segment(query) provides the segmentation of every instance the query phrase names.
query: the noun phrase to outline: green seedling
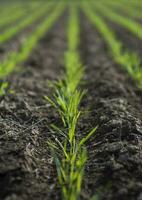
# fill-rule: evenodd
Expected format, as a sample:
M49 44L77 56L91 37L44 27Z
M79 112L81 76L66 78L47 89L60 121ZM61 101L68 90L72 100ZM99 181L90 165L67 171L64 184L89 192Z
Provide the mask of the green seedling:
M25 28L29 26L35 22L47 13L50 8L52 4L51 5L49 4L45 4L44 8L43 6L39 7L39 9L33 9L33 11L27 16L20 21L20 22L13 26L7 29L2 33L0 35L0 44L1 44L7 41L12 38L12 37L16 35Z
M140 59L137 54L124 49L121 42L117 39L114 33L105 22L103 18L98 14L93 12L90 6L84 3L83 5L83 9L85 13L89 19L97 28L100 32L107 43L110 49L110 51L115 61L123 67L128 73L136 82L138 86L138 87L142 88L142 70L141 66Z
M96 131L97 127L93 128L90 132L80 139L77 136L77 128L78 120L82 112L79 109L80 103L86 92L78 89L81 81L84 74L84 68L81 62L80 57L78 52L79 42L79 31L78 10L76 6L72 5L70 8L70 14L68 30L67 34L68 38L68 50L65 54L64 64L65 66L65 71L62 78L54 83L54 87L52 86L53 92L54 90L52 97L45 96L45 98L55 109L58 113L63 123L62 127L58 127L55 125L51 126L52 139L47 142L51 149L52 155L56 164L58 178L61 188L62 192L62 196L64 200L78 200L80 197L81 188L84 172L85 165L87 158L87 152L85 146L85 144Z
M142 18L142 14L140 9L139 11L138 9L127 2L123 1L119 0L121 1L103 1L102 4L103 2L105 6L106 5L111 6L111 7L114 11L114 8L116 12L117 10L117 13L123 13L121 14L126 13L129 17L141 19ZM127 9L126 7L127 4Z
M94 7L95 9L95 10L99 11L102 15L108 18L112 21L120 25L131 32L132 33L139 38L142 39L142 26L140 24L133 20L128 17L120 16L122 15L118 14L110 8L107 6L106 6L103 4L96 3Z
M19 52L13 52L9 54L7 58L0 63L0 78L4 78L8 76L11 72L12 73L16 66L26 60L31 52L35 47L37 44L39 40L50 27L55 23L58 18L62 13L65 7L65 3L60 3L55 9L50 16L49 16L37 27L35 31L28 36L23 42L21 48Z
M0 87L0 96L4 96L6 92L6 88L7 89L9 85L8 82L3 82Z
M38 4L33 4L29 5L28 9L23 6L22 8L22 6L13 10L14 9L10 9L10 10L12 14L13 15L9 14L9 16L7 12L6 15L2 16L1 15L0 22L0 26L1 28L7 26L12 23L16 22L17 20L22 19L23 16L25 18L28 12L28 10L29 8L31 12L35 12L33 11L38 8L36 7L41 5Z

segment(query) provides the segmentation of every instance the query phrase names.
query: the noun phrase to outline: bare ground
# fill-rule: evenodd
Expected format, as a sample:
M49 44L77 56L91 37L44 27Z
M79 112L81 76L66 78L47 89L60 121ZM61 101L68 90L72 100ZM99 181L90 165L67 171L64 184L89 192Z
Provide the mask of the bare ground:
M81 108L84 112L79 122L78 134L82 137L82 135L87 133L92 127L99 125L97 132L87 143L88 153L88 159L85 170L85 176L83 182L83 188L80 199L89 200L91 195L98 194L101 199L106 200L142 200L142 114L142 93L135 85L122 68L113 62L106 45L103 39L85 17L81 15L81 43L80 50L86 73L82 85L82 89L88 89L87 95L84 97ZM27 62L23 64L22 70L18 73L14 73L9 79L10 87L6 96L1 98L0 107L0 195L0 199L5 200L36 200L61 199L60 189L58 184L56 171L47 142L51 135L50 128L50 123L58 123L58 117L52 108L44 99L44 95L50 95L51 92L48 81L52 81L59 77L63 68L63 56L67 46L66 37L67 17L65 14L40 42L36 49L31 55Z

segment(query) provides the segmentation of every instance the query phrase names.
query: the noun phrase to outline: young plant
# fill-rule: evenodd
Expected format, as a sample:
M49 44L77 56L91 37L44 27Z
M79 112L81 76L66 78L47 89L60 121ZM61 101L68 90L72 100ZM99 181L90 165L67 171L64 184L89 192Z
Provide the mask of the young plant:
M39 40L44 34L55 22L62 13L65 7L65 3L60 3L55 9L50 16L47 17L36 29L36 30L27 37L22 44L21 49L19 52L13 52L9 54L7 58L0 63L0 78L4 78L8 76L14 70L16 66L25 60L26 60L29 55L33 49L37 44L37 43Z
M85 92L78 89L78 87L84 74L84 69L82 65L78 51L79 43L79 27L78 10L75 5L70 5L70 14L68 30L67 34L68 38L68 50L65 54L65 58L64 62L65 66L65 72L61 80L57 81L54 85L54 91L53 98L45 97L47 101L51 103L56 110L58 112L63 124L62 127L58 127L55 125L51 125L52 139L48 141L48 145L50 146L53 157L56 164L58 179L61 187L63 199L66 200L78 200L80 196L82 182L84 171L85 163L87 158L87 154L86 149L84 145L95 132L97 127L93 128L88 134L81 139L77 134L77 125L81 112L79 109L79 106L83 96L84 96Z
M9 9L9 12L11 12L9 15L8 10L5 14L6 15L2 15L2 17L0 14L0 28L2 28L6 26L7 26L12 23L17 22L17 20L22 19L22 17L26 17L27 13L28 13L27 11L33 12L36 8L37 9L38 6L40 6L39 2L38 4L35 4L31 3L33 4L28 4L28 8L26 7L24 7L24 3L22 7L22 5L17 7L16 5L13 9L11 9L13 8ZM6 8L5 9L6 11ZM11 14L12 12L12 15Z
M108 1L103 1L103 4L106 5L111 6L113 10L114 9L116 11L118 11L118 13L125 14L127 14L129 17L141 19L142 18L142 14L140 9L139 11L138 9L127 2L121 1L117 2L119 1L112 1L106 0ZM126 7L127 5L127 9Z
M102 17L93 11L92 10L90 6L85 3L83 5L83 9L85 13L89 19L94 25L99 30L103 37L106 41L111 51L111 53L114 59L117 63L121 65L136 82L141 89L142 87L142 69L140 65L140 59L136 53L129 52L128 50L124 50L124 49L121 42L118 40L113 32L105 22Z
M7 29L2 33L0 35L0 44L1 44L7 41L12 38L12 37L16 35L25 28L29 26L33 23L35 22L47 13L50 8L51 10L51 5L53 5L48 3L43 7L44 6L39 7L38 11L37 9L33 9L32 13L31 13L16 24L13 26Z
M0 86L0 97L5 95L6 91L6 90L8 87L8 82L3 82Z
M133 20L128 17L122 16L119 14L118 14L110 8L106 6L103 4L95 3L95 6L94 7L96 11L98 11L104 16L108 18L112 21L120 25L131 32L132 33L136 36L140 38L141 40L142 38L142 26L137 22Z

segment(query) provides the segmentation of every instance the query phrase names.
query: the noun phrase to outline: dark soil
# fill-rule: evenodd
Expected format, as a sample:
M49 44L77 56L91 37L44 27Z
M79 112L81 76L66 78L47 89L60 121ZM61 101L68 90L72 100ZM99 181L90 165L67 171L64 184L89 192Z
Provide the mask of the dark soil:
M10 53L14 51L16 52L20 51L21 47L22 44L24 40L28 38L31 33L35 31L39 24L40 25L42 21L43 23L43 19L44 21L46 17L47 19L47 13L37 19L36 21L29 26L26 27L20 31L11 38L4 42L5 43L0 44L0 61L1 61L7 58L7 57ZM10 29L10 26L8 26L6 30L1 31L1 35L2 34L6 31ZM52 11L52 6L50 10L49 8L48 14L49 16ZM20 22L15 22L15 23L11 25L12 26L17 26L15 25L19 23ZM24 18L20 20L22 24L22 20L25 18L23 17Z
M119 199L128 200L138 200L142 199L142 131L142 110L141 106L142 100L142 93L135 86L133 82L121 68L114 63L109 55L106 44L101 36L96 31L95 27L91 26L86 19L82 19L82 57L84 60L86 67L86 83L85 87L88 88L88 93L84 102L89 108L90 112L83 121L84 127L83 125L82 130L87 129L87 127L99 125L97 132L88 144L88 153L89 159L86 168L84 183L84 190L82 194L82 199L89 199L89 197L95 194L99 195L101 199L112 200L121 200Z
M30 7L28 6L30 5L27 5L23 8L25 9L24 14L15 20L11 22L4 24L1 26L0 27L0 31L1 33L6 30L6 29L14 26L15 24L21 22L24 18L25 20L25 17L29 15L29 13L33 12L32 8ZM9 19L9 16L13 16L12 17L16 14L14 13L15 11L16 10L9 12L8 12L6 17L4 18L8 17Z
M113 22L108 21L107 19L106 21L107 23L111 28L114 32L117 38L121 41L125 49L128 50L132 52L134 52L138 54L141 59L142 57L142 47L141 42L142 44L142 39L141 39L131 32L123 27ZM141 60L142 62L142 59Z
M97 131L87 144L88 152L88 159L85 170L85 174L83 182L83 189L81 195L81 200L90 200L90 197L96 194L103 200L142 200L142 110L141 106L142 102L142 93L135 85L122 68L113 62L106 44L103 39L92 25L88 21L85 16L81 15L81 43L80 50L86 73L82 84L82 88L89 89L81 105L81 109L86 111L80 120L78 132L79 136L85 135L93 127L100 125ZM21 71L12 75L9 79L10 87L6 96L1 98L0 105L0 200L61 200L60 188L58 183L56 171L47 141L51 137L50 124L58 122L58 117L52 108L44 99L44 95L50 95L51 91L48 81L53 81L60 76L62 71L63 57L67 44L66 39L67 15L64 15L39 43L36 49L24 64Z
M132 20L137 22L142 23L142 20L140 16L138 17L139 16L135 17L137 16L131 16L127 11L127 9L123 10L122 9L117 7L118 6L112 6L108 5L106 6L111 8L111 10L112 10L118 14L124 17L125 18L126 17L128 19L132 19ZM132 6L132 10L133 9L139 13L141 12L142 8L142 7L139 6L139 7ZM123 6L125 8L127 5L125 2Z
M0 154L0 199L5 200L31 200L42 199L40 200L49 199L59 199L58 185L56 172L47 142L51 134L49 130L50 124L56 120L56 115L48 103L44 99L44 95L50 95L50 90L48 84L49 80L55 80L59 75L61 68L60 63L62 63L63 53L66 47L65 38L65 29L66 25L64 17L60 20L59 20L52 30L48 32L46 36L41 41L29 59L24 65L24 69L21 73L12 75L9 80L11 87L10 89L12 94L8 94L1 100L0 107L0 147L1 145Z

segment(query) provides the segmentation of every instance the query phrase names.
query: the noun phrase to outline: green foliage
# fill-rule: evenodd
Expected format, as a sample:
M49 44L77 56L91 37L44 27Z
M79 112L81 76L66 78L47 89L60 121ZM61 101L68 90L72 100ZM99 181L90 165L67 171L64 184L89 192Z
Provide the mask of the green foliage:
M118 14L110 8L102 4L96 3L94 7L97 10L103 15L107 17L112 21L119 24L128 30L141 39L142 39L142 26L140 24L133 20L128 17L120 16L122 15Z
M11 7L8 9L4 8L4 10L8 10L5 13L0 15L0 26L1 28L5 26L7 26L11 23L17 22L15 21L21 19L21 17L26 17L27 11L29 10L31 12L35 11L33 10L38 8L36 7L41 5L39 4L30 4L29 2L28 7L28 8L23 5L25 5L24 3L16 6L14 3L15 6L11 8ZM2 36L2 33L1 34Z
M3 82L0 86L0 96L1 96L5 95L6 91L6 90L8 87L8 82Z
M95 13L92 11L90 6L84 3L83 5L83 9L86 14L90 20L100 32L106 41L111 51L111 53L115 61L120 64L126 71L127 69L128 74L137 82L138 86L142 88L142 69L140 65L140 60L136 53L128 52L130 51L126 50L124 51L123 47L120 41L118 41L114 33L113 32L105 22L101 16L96 13Z
M48 145L50 146L56 165L58 177L59 182L61 186L63 198L65 200L78 200L80 195L81 189L82 180L84 172L84 168L87 157L87 153L84 145L95 132L97 127L93 128L88 134L81 139L76 135L77 130L77 123L80 116L81 112L79 108L80 103L86 91L79 91L78 87L81 81L84 71L77 49L79 45L79 31L78 10L76 6L70 5L70 15L68 31L68 50L65 56L64 65L65 63L65 71L64 75L61 80L57 81L54 86L53 98L45 97L48 102L56 109L60 116L62 120L63 124L62 128L52 125L51 131L53 139L48 141Z
M96 195L95 195L89 200L100 200L100 198L98 194Z
M103 1L104 5L108 5L112 7L112 9L115 9L119 14L122 10L122 13L126 13L129 17L137 18L141 19L142 17L142 15L141 10L139 10L135 7L130 4L126 1L122 0L118 1L112 1L108 0L106 1L107 0Z
M0 36L0 42L1 44L9 40L10 39L19 32L23 30L24 28L29 26L44 15L49 10L51 6L50 4L45 4L44 8L43 6L39 7L39 9L35 9L35 10L33 9L29 15L21 20L20 22L13 26L5 30Z
M16 66L25 60L26 60L30 53L37 44L37 43L42 36L55 22L61 13L62 13L65 6L65 4L61 3L55 9L53 13L49 16L38 26L34 32L30 34L26 40L24 40L23 45L22 43L21 50L18 52L14 52L10 53L6 59L2 62L0 64L0 76L1 78L5 78L7 76L14 70Z
M8 6L6 5L8 4L2 4L4 3L0 2L0 23L4 18L8 18L6 17L11 13L15 12L17 9L21 8L22 5L17 3L16 4L14 3L13 5L13 3Z

